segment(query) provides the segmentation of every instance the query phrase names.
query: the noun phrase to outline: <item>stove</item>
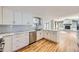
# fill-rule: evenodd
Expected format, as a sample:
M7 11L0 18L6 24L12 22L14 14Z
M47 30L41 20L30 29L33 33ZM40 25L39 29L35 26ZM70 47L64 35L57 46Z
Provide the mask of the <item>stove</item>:
M0 38L0 52L3 52L4 46L5 44L3 38Z

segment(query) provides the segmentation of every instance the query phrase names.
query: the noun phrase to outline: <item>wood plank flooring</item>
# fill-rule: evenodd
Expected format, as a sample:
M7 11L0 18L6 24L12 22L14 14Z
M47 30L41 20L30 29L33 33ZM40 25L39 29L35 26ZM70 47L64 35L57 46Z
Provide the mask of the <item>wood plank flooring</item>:
M18 50L17 52L55 52L57 49L57 43L52 42L45 39L41 39L43 40L40 40L32 44L27 46L22 49Z
M79 40L77 38L76 32L69 31L71 32L67 31L69 32L64 31L60 31L59 33L58 31L59 39L58 38L59 42L57 44L51 41L44 39L42 39L32 44L27 46L24 48L17 51L18 52L56 52L54 51L59 52L79 52ZM52 39L53 39L53 38L52 37Z

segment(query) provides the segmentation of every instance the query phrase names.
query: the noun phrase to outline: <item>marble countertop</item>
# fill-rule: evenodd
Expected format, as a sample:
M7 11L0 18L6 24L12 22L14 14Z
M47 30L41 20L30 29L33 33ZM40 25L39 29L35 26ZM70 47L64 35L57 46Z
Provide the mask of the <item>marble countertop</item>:
M3 38L5 36L14 35L14 33L3 33L5 34L0 34L0 38Z
M11 35L23 33L30 32L36 31L34 30L31 31L26 31L20 32L16 32L4 33L0 33L0 38L2 38L2 37ZM57 32L63 31L66 32L79 32L79 31L75 31L69 30L58 30L60 31L54 30L39 30L42 31L46 31Z
M2 37L12 35L23 33L29 32L33 32L34 30L30 31L26 31L18 32L14 32L4 33L0 33L0 38L4 38Z

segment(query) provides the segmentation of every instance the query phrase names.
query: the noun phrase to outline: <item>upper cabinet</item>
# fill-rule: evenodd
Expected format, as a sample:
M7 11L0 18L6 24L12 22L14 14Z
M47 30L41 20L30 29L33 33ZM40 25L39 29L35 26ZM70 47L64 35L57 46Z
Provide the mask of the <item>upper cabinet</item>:
M26 25L27 23L27 15L24 13L22 13L22 15L23 23L22 21L23 25Z
M13 11L7 8L4 8L3 6L3 16L2 14L3 18L3 24L6 25L12 25L13 23Z
M0 24L2 24L2 7L0 7Z
M22 19L23 25L33 25L33 18L31 14L23 13L22 14Z
M13 24L16 25L22 25L22 13L18 11L14 11L14 19Z
M31 25L32 27L33 23L33 19L32 14L26 13L28 12L18 11L5 7L0 7L0 24L3 25Z

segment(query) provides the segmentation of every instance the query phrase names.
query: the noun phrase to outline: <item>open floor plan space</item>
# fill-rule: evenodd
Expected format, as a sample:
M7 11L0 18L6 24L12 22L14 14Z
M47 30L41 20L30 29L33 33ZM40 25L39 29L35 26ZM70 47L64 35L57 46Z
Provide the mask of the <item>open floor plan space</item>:
M79 6L0 6L0 52L79 52Z

